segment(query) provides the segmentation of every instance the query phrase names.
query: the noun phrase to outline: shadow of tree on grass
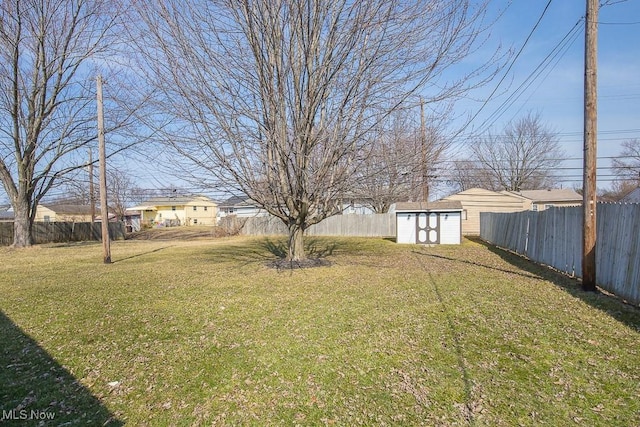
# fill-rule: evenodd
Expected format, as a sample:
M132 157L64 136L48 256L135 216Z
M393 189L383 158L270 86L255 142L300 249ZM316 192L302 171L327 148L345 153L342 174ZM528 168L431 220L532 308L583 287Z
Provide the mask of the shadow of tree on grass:
M319 239L311 237L305 237L304 244L305 254L311 258L323 258L332 255L337 246L337 243L324 239ZM272 254L281 259L286 258L288 251L287 243L286 239L273 240L269 238L265 238L261 243L261 246Z
M476 238L471 240L485 247L491 252L497 255L508 263L529 274L542 278L551 282L574 297L579 298L593 307L606 313L620 322L640 331L640 308L627 303L614 295L601 292L589 292L582 290L579 280L568 276L562 273L543 265L538 264L523 257Z
M125 423L118 419L85 387L50 355L34 340L1 311L0 312L0 383L0 424L7 425L33 426L50 425L80 425L121 426Z

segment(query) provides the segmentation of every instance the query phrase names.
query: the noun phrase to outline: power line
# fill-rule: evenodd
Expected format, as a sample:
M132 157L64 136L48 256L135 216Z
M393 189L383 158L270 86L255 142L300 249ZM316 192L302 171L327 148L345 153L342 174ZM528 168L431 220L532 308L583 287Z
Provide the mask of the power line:
M469 121L469 123L473 122L473 121L486 106L491 99L495 94L501 85L504 81L517 60L520 56L535 31L538 27L543 18L547 11L552 1L553 0L549 0L542 13L520 48L516 55L510 63L507 69L491 93L483 103L479 109L472 117Z
M547 77L566 53L571 45L574 43L581 31L581 24L583 17L574 24L574 25L556 45L551 51L538 65L506 99L485 119L479 127L478 133L485 131L493 125L522 95L539 77L544 71L548 69L552 61L556 61L549 71Z

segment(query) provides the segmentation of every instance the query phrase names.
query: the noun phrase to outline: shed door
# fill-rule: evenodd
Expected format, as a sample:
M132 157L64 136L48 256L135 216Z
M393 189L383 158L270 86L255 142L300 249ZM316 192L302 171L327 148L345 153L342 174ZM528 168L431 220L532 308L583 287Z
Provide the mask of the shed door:
M438 244L440 240L440 219L438 213L423 213L418 213L416 224L416 243L423 244Z

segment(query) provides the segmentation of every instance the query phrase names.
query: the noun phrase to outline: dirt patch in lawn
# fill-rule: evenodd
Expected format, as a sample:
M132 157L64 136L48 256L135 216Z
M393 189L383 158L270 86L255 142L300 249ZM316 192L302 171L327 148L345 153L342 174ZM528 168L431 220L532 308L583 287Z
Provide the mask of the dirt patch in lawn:
M142 230L128 234L126 238L128 240L203 240L212 239L220 237L218 227L166 227L147 229Z

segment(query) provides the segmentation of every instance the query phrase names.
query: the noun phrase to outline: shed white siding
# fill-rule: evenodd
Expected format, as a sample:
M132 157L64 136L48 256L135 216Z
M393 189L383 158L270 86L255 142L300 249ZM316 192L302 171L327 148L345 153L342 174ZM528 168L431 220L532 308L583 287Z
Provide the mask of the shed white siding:
M440 244L461 244L461 212L451 212L449 213L444 213L440 214Z
M397 231L396 238L397 243L401 243L416 244L416 213L396 213L396 227Z

